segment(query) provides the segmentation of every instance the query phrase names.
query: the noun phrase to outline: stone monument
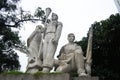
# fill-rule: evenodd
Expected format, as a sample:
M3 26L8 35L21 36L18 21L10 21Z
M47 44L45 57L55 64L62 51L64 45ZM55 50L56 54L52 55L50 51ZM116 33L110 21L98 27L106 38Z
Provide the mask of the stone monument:
M71 34L68 34L68 39L69 43L68 43L61 48L60 53L57 57L58 57L58 60L55 60L56 65L58 65L58 67L56 69L57 72L66 72L64 73L69 72L67 73L74 71L72 72L76 71L78 71L76 72L80 75L78 76L86 76L85 70L84 67L84 59L83 52L80 46L78 46L75 42L74 44L75 35L73 33L69 33Z
M99 80L99 78L97 77L91 77L91 73L92 55L92 42L93 32L92 27L90 28L89 33L88 43L87 48L86 54L87 55L83 56L83 52L81 46L76 44L74 41L75 40L75 36L74 33L69 33L67 39L68 39L68 43L62 46L59 53L57 57L59 59L54 59L54 56L56 51L60 36L61 36L62 28L63 27L62 23L58 21L58 16L56 13L52 13L50 19L48 19L50 14L52 10L50 8L46 8L45 13L44 19L42 25L40 25L36 26L36 28L28 38L27 41L27 48L24 49L26 50L18 49L17 49L27 54L28 58L28 62L26 70L27 73L32 73L26 78L24 75L22 77L18 76L18 77L16 76L15 75L13 80L17 78L20 80L24 79L26 80L30 79L30 80L34 79L35 80L39 80L35 78L31 75L31 74L36 73L40 71L44 73L50 73L50 72L54 67L54 71L59 73L59 72L64 74L51 75L42 75L42 77L39 76L38 78L42 80L48 80L50 77L50 80L71 80ZM79 77L73 77L68 73L73 73L73 72L77 73ZM10 77L12 76L7 76ZM1 75L0 77L2 77Z
M53 67L54 59L54 55L56 51L59 39L61 35L62 27L62 23L58 21L58 17L57 14L53 13L52 12L52 16L49 23L45 23L45 36L43 46L43 66L42 64L43 70L41 71L46 72L50 72L50 71Z
M89 31L89 36L88 41L87 50L85 58L85 68L88 76L91 76L91 71L92 57L92 43L93 31L93 27L91 27Z
M35 73L41 70L42 68L42 63L41 59L42 61L41 56L42 52L43 38L43 34L44 30L42 26L41 25L37 25L39 26L36 26L36 28L33 32L29 37L27 40L27 44L28 50L27 48L28 52L27 54L28 56L28 63L27 67L26 72L31 73Z
M60 36L61 36L62 28L63 27L62 23L58 21L58 16L57 14L52 12L51 17L52 18L48 19L50 14L52 10L50 8L46 8L45 13L45 19L43 23L43 25L40 25L36 26L36 28L33 32L29 37L27 40L27 47L28 63L26 72L29 73L35 73L41 71L44 73L49 73L55 66L55 72L69 73L73 71L77 73L80 76L91 76L91 72L92 54L92 33L93 35L92 26L89 31L89 36L87 50L86 56L83 56L83 52L81 46L77 45L74 41L75 39L75 35L72 33L68 34L68 43L63 46L60 51L58 56L56 57L59 59L54 59L54 56L56 51Z
M51 20L50 18L48 23L48 18L51 12L51 9L50 8L46 8L45 22L42 24L45 26L40 25L36 26L35 32L34 30L33 32L29 37L27 40L27 47L28 63L26 72L29 73L35 73L39 71L41 71L45 73L51 72L50 71L54 66L54 55L56 51L59 39L61 35L62 27L63 26L61 22L58 21L58 15L54 13L52 13L51 18Z
M80 46L78 46L75 42L74 44L75 35L72 33L68 34L68 43L63 46L60 51L59 55L57 56L58 58L59 59L54 61L55 69L56 72L62 72L66 73L66 72L68 73L73 72L77 72L78 74L78 76L91 76L91 71L92 55L92 27L89 31L89 37L87 51L85 58L83 55L83 52Z

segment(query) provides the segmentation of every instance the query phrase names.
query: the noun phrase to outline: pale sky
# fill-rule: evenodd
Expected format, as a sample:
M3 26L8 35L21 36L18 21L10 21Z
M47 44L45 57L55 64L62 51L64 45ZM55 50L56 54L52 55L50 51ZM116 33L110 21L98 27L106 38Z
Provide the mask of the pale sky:
M24 10L31 11L31 13L35 13L34 12L37 7L42 7L40 8L44 9L48 7L49 7L53 10L51 11L57 13L59 17L59 21L63 23L63 27L61 36L59 42L58 47L56 53L57 55L61 47L62 46L67 43L67 35L70 33L74 33L76 37L76 40L79 41L83 38L81 37L85 37L91 24L92 24L96 21L100 21L108 18L111 14L115 14L118 13L117 9L115 5L114 0L21 0L21 4L20 4ZM34 24L36 23L25 23L23 27L20 32L21 38L24 41L26 41L29 36L32 32L36 26L37 25L39 24L40 26L40 23ZM21 53L19 53L20 58L20 62L22 66L21 69L21 71L25 71L27 63L27 58L25 54Z

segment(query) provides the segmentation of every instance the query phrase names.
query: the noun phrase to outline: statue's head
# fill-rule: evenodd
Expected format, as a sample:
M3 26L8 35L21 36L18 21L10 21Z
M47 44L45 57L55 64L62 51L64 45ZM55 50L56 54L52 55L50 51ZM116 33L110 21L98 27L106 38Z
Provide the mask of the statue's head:
M37 24L36 29L42 29L42 25L38 25Z
M52 13L52 20L58 20L58 15L56 13Z
M73 33L69 33L68 36L68 41L70 42L74 42L75 38L75 35Z
M50 10L52 9L48 7L47 9L46 7L45 14L46 12L46 16L47 18L50 14L52 10Z
M42 33L44 30L44 29L42 25L37 25L36 28L36 30L40 30Z

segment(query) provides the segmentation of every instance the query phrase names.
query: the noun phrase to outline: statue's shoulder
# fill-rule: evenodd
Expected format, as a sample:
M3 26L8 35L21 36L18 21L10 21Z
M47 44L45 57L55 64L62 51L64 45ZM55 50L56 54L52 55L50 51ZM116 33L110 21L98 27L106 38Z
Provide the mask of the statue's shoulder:
M66 44L62 46L61 49L63 49L68 45Z
M58 24L59 26L63 26L62 22L58 22Z
M61 49L63 51L64 51L65 47L69 45L67 44L66 44L62 46Z
M74 42L74 46L80 46L78 44Z
M75 45L77 49L81 49L81 46L76 43L73 45Z

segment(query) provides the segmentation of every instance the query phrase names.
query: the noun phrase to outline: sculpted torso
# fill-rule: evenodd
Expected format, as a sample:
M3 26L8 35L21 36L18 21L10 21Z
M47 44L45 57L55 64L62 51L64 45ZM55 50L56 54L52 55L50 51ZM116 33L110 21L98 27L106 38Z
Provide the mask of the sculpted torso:
M60 24L59 20L58 22L58 18L57 14L53 13L52 12L52 17L49 23L45 24L45 35L43 47L43 68L42 72L51 72L49 71L53 68L54 60L54 55L56 51L58 43L61 33L62 27L62 23Z
M31 41L30 43L31 45L29 46L37 47L35 48L39 49L39 45L41 41L41 36L42 38L41 33L40 31L36 31L34 37ZM39 51L39 50L38 49L38 51Z
M74 44L75 45L71 44L67 44L64 48L64 53L67 54L74 52L76 48L76 45Z
M57 22L52 22L54 21L50 22L50 24L46 25L50 27L47 27L46 32L47 33L55 33L56 31Z
M56 69L57 72L68 72L77 71L78 75L81 76L86 76L85 70L84 67L84 57L82 53L83 53L81 47L79 46L75 43L74 42L75 37L73 33L69 33L71 34L68 34L68 39L69 43L62 47L60 51L60 54L56 57L58 57L58 60L55 61L58 66Z
M40 57L40 53L42 52L39 52L42 47L41 44L42 46L42 35L43 29L41 25L40 26L36 26L36 27L35 31L31 34L27 40L28 54L28 63L26 72L30 73L34 73L40 70L41 69L41 65L42 63ZM37 64L37 68L36 66Z

